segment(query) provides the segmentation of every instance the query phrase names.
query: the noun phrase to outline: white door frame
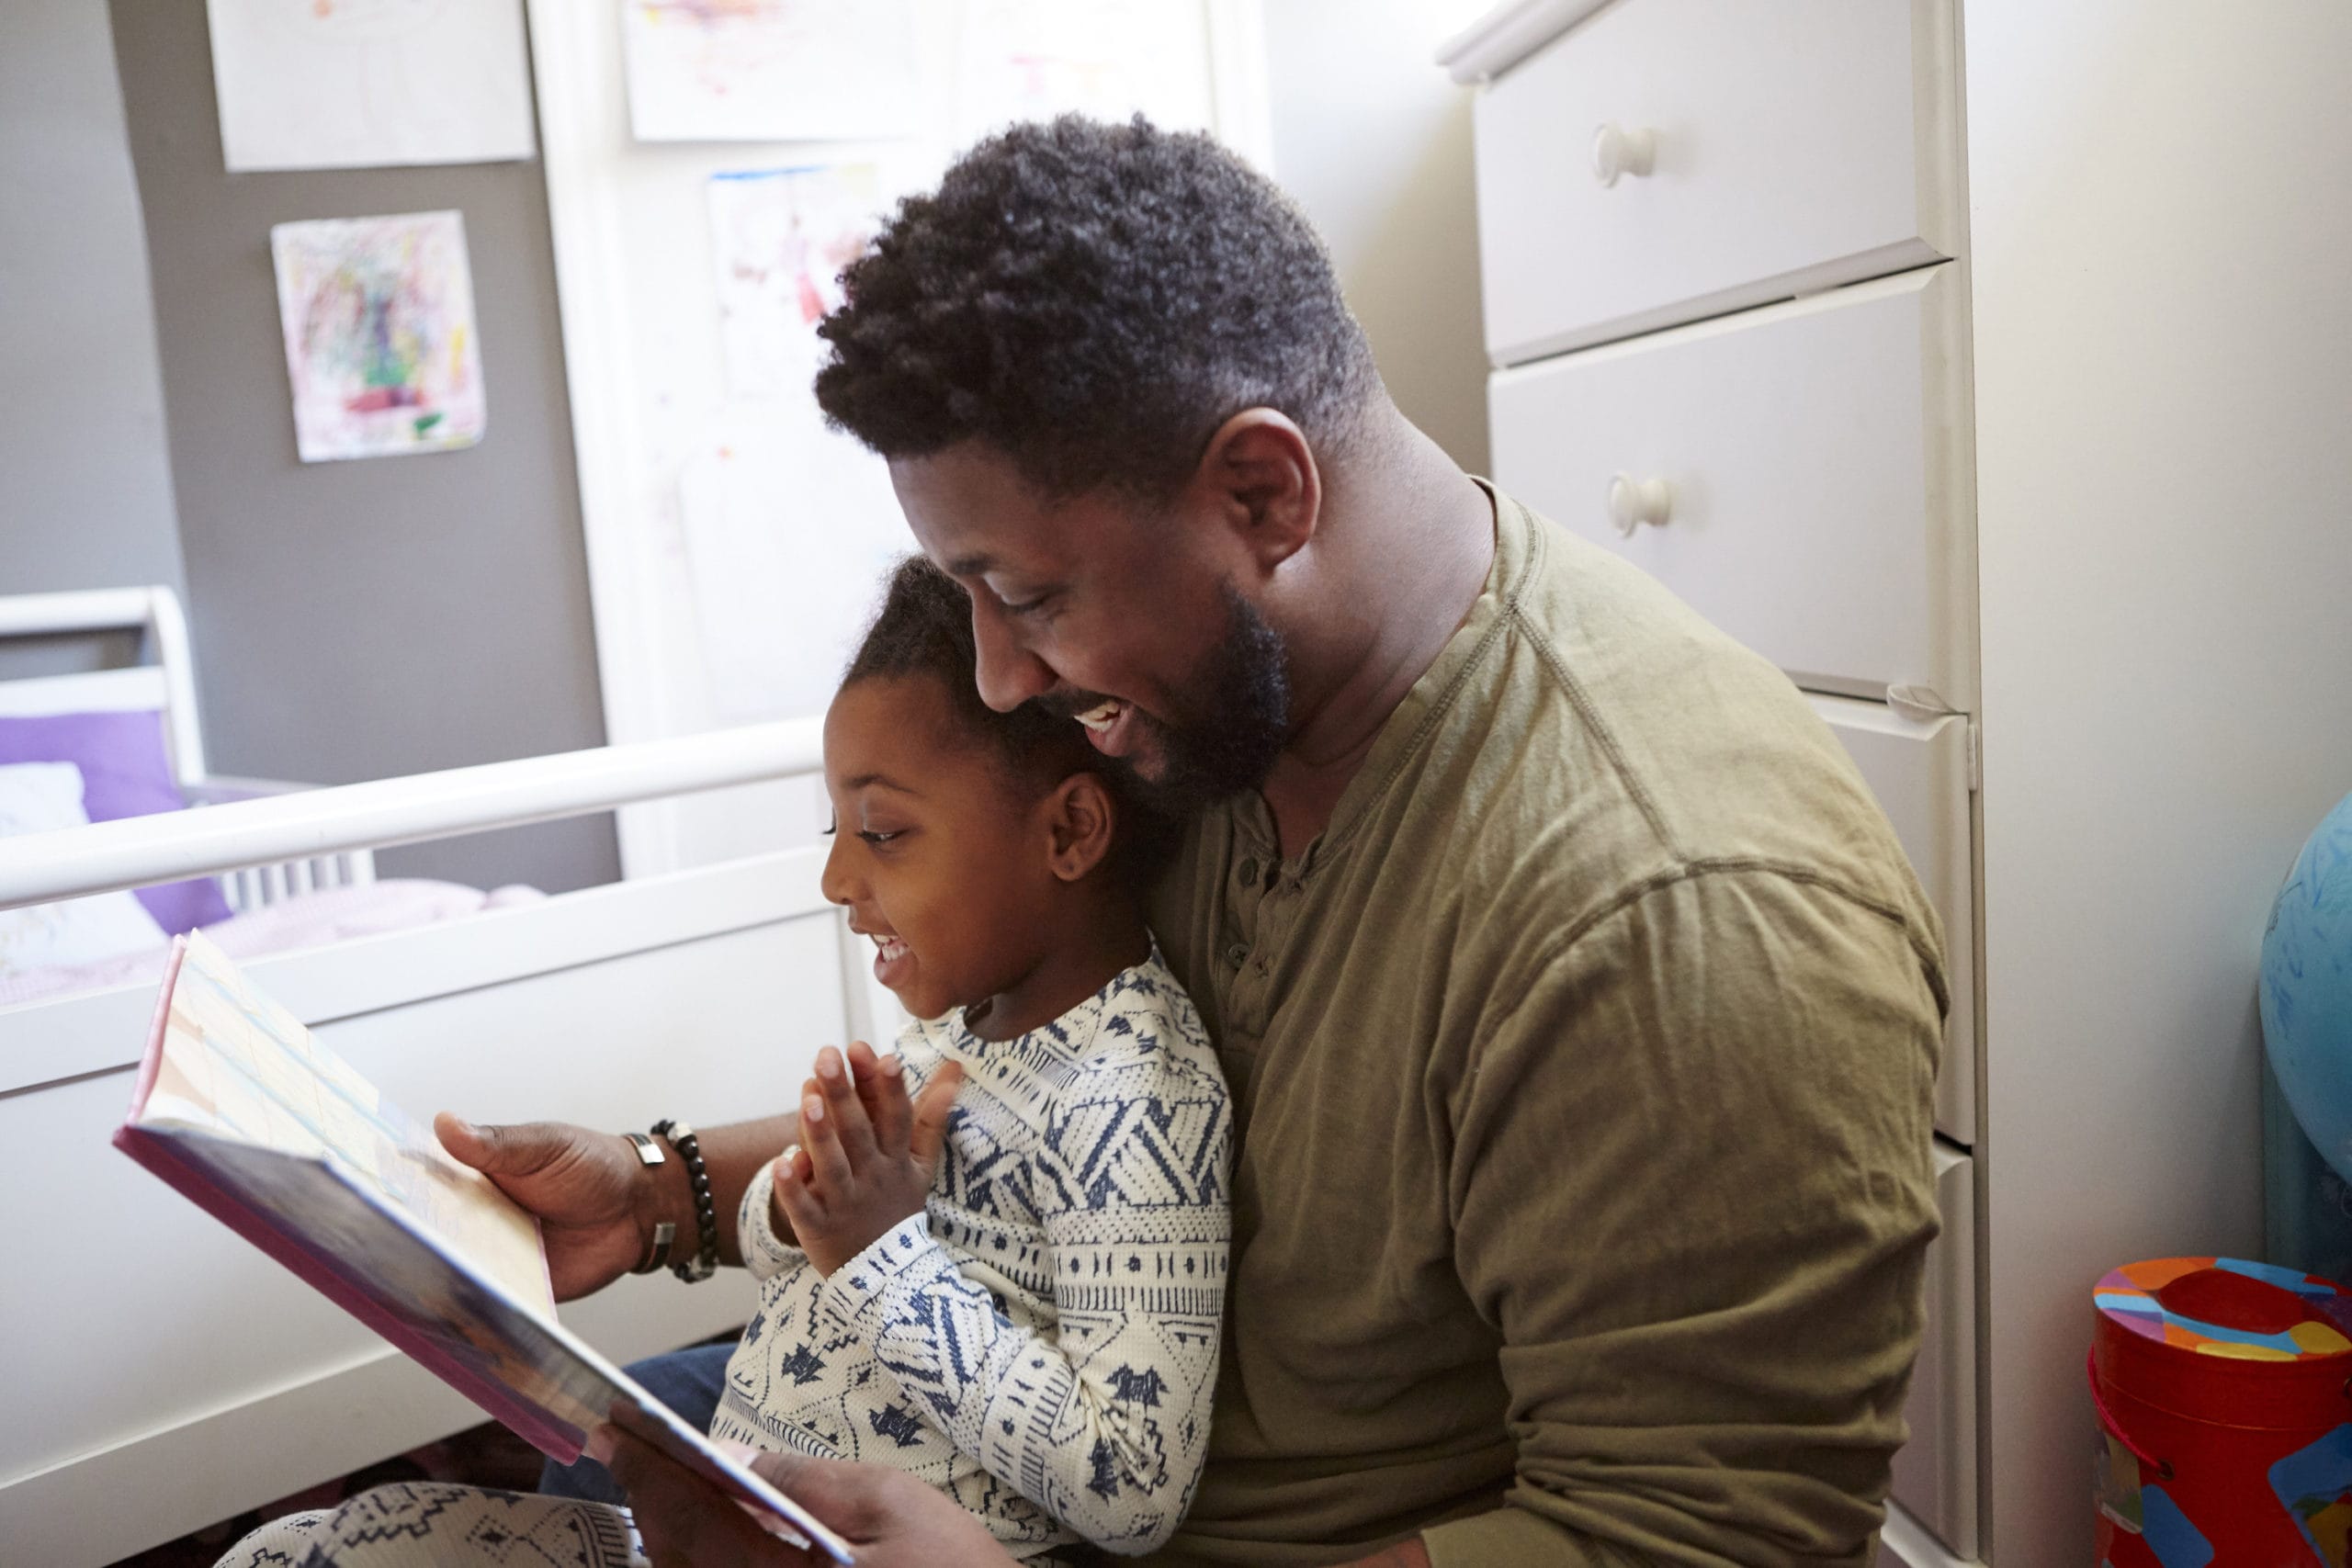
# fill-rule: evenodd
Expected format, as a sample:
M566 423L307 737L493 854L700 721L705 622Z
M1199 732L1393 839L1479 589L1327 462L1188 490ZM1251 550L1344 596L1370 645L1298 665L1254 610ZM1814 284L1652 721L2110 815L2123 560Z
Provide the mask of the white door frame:
M647 589L656 579L662 472L638 398L641 384L629 333L631 294L622 183L612 176L616 161L637 148L629 120L618 0L527 0L535 82L607 743L666 738L684 727L673 696L683 677ZM1220 136L1262 168L1271 169L1271 118L1261 0L1201 0L1207 28L1214 117ZM627 806L616 814L623 874L633 878L677 869L683 861L678 802ZM925 0L944 16L948 0Z

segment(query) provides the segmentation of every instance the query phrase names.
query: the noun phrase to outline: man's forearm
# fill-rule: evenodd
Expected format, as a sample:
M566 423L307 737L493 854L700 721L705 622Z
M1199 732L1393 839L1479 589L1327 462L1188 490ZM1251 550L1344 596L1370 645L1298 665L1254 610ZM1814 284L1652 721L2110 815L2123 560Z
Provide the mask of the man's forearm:
M1362 1558L1351 1561L1340 1568L1431 1568L1430 1559L1420 1537L1416 1535Z
M786 1114L697 1131L699 1147L714 1199L720 1260L729 1266L742 1262L736 1221L743 1194L757 1171L797 1138L797 1114ZM696 1244L697 1225L690 1179L684 1162L673 1156L648 1170L650 1218L671 1222L677 1226L673 1258L690 1259Z

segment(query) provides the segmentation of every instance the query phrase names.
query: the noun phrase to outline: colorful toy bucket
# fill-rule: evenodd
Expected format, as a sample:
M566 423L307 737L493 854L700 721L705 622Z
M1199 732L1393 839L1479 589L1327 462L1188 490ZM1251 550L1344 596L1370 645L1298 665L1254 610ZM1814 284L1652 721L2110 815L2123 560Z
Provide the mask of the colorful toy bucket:
M2107 1275L2095 1289L2098 1322L2089 1371L2093 1395L2104 1432L2097 1467L2098 1568L2346 1568L2352 1556L2352 1295L2332 1281L2285 1269L2226 1258L2184 1258L2130 1264Z

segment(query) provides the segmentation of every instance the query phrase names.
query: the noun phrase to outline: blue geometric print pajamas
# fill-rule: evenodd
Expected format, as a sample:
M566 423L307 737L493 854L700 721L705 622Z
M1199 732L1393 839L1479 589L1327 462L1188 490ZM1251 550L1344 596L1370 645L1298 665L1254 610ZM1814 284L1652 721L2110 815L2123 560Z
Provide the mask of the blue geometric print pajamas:
M592 1503L420 1481L379 1486L332 1509L295 1515L271 1522L248 1535L220 1559L217 1568L652 1568L625 1510Z

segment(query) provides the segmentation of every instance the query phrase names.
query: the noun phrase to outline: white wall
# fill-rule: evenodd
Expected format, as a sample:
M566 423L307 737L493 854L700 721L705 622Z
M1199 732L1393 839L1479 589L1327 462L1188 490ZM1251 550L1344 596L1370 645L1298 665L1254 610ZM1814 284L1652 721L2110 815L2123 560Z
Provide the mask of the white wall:
M1330 245L1349 301L1367 332L1385 380L1403 411L1473 473L1487 470L1487 434L1472 161L1469 88L1455 85L1433 60L1438 46L1487 7L1484 0L1265 0L1274 175L1298 199Z
M2352 781L2352 135L2342 63L2352 57L2352 7L2326 0L2216 7L2199 0L1969 0L1965 11L1973 254L1984 663L1994 1552L2007 1568L2085 1561L2092 1521L2086 1465L2095 1431L2082 1376L2094 1279L2115 1263L2170 1254L2253 1254L2260 1246L2256 961L2269 902L2300 841Z

